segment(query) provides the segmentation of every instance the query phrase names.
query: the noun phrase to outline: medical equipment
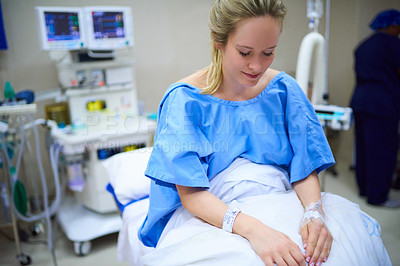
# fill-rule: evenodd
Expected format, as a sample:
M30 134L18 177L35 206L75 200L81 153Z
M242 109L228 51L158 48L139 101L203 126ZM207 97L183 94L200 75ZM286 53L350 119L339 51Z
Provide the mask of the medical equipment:
M343 107L332 105L313 105L317 115L323 127L328 127L334 130L349 130L351 126L352 118L352 109L348 107Z
M55 141L63 146L63 153L68 162L71 157L75 158L80 157L79 161L84 164L85 170L85 185L81 193L67 199L61 207L58 213L57 218L68 239L74 242L74 252L78 255L87 255L90 251L90 240L94 239L100 236L120 231L121 224L121 220L114 201L112 197L105 189L108 182L109 178L101 162L112 154L115 150L132 149L136 147L140 147L149 146L152 133L155 127L155 123L144 118L136 117L134 123L130 124L133 128L127 128L123 126L126 123L121 123L108 130L102 127L102 123L92 126L89 125L85 130L76 130L75 133L67 132L60 129L52 131L52 135ZM84 157L87 158L84 163Z
M133 29L132 12L129 7L117 6L98 6L76 7L65 7L44 6L40 7L36 7L41 39L41 45L43 50L75 50L88 49L89 57L98 57L102 58L106 57L113 56L113 50L125 48L133 46ZM106 53L99 52L104 50L109 51Z
M301 43L298 56L296 71L296 79L302 89L309 98L312 104L322 104L326 102L325 96L324 96L326 89L327 85L326 74L326 66L325 55L326 51L325 40L321 34L317 32L311 32L305 36ZM309 80L310 76L310 72L312 63L312 59L314 59L314 69L312 86L310 86ZM315 57L313 58L314 53Z
M83 23L83 12L82 8L68 7L36 7L40 33L42 50L55 50L59 49L66 50L74 50L84 48L86 47L86 41Z
M89 62L79 62L60 64L57 65L59 81L61 86L66 89L67 96L72 96L76 95L78 97L85 94L90 94L90 88L94 92L100 92L102 87L103 91L107 90L123 90L128 91L135 82L135 78L133 70L134 66L134 62L132 60L124 59L117 59L113 60L109 60ZM99 89L94 91L93 89Z
M6 179L2 180L1 195L3 199L4 204L2 207L3 211L2 215L1 224L8 225L10 222L13 229L13 234L15 241L17 256L17 258L21 265L28 265L32 262L30 256L22 252L18 231L17 221L14 213L11 208L13 197L11 197L13 184L10 184L10 180L9 163L7 163L8 159L7 160L8 152L6 147L6 154L2 148L1 153L0 160L2 164L2 171L4 175L1 175ZM1 134L5 134L7 129L5 125L1 123ZM4 142L0 145L4 146ZM3 114L0 109L0 113Z
M321 0L307 0L307 17L309 20L309 29L315 31L317 31L319 23L319 19L322 17L323 13L323 5Z
M322 125L336 130L349 130L352 122L352 112L351 108L345 107L341 107L328 104L328 65L329 33L330 1L326 0L326 38L318 32L318 22L323 13L323 5L321 0L307 0L307 16L313 25L310 29L312 31L303 38L300 46L296 69L296 79L303 91L311 101ZM310 73L313 64L314 72ZM313 77L313 82L310 82L310 77Z
M102 50L113 50L134 46L134 40L132 13L131 9L127 7L115 6L89 6L84 8L85 23L87 31L87 44L88 49L93 51Z
M46 119L52 120L53 121L57 123L57 125L61 126L65 126L71 124L69 113L68 103L64 102L60 102L51 104L45 106Z
M335 130L349 130L352 123L352 109L348 107L341 107L334 105L329 105L328 101L329 97L328 88L328 69L329 47L330 0L326 0L326 20L325 37L318 32L319 19L323 16L323 5L321 0L307 0L307 16L309 20L309 27L311 32L304 37L301 43L298 55L296 70L296 79L305 94L309 99L313 106L321 123L325 131L328 128ZM324 190L325 184L325 173L320 173L321 185L321 189ZM314 69L313 73L310 73L313 65ZM314 79L310 82L311 77Z
M45 220L47 227L47 242L48 248L52 253L54 259L55 257L53 244L51 216L54 215L60 202L61 194L60 185L57 172L54 177L56 192L56 199L50 204L48 198L48 191L43 169L43 165L41 160L40 145L36 126L40 124L52 124L44 120L36 120L35 122L30 114L36 111L36 104L20 104L17 102L12 102L11 105L0 106L0 114L2 118L0 136L3 162L5 162L3 166L6 170L6 187L10 188L8 202L11 208L11 218L17 250L17 257L22 265L27 265L31 263L30 257L22 252L20 246L16 218L29 222L40 220ZM26 195L19 195L26 192L23 185L19 180L19 172L25 145L25 131L32 128L34 133L36 148L36 154L42 186L44 212L34 214L26 211L26 202L20 202L22 196L22 200L27 200ZM17 158L14 166L8 151L9 142L7 138L12 135L19 143L14 142L15 148L18 152ZM12 117L21 124L18 128L9 128L7 121ZM30 123L23 124L23 118L27 118Z
M309 20L310 31L303 39L300 46L296 69L296 79L306 95L310 100L312 104L327 104L328 94L327 90L328 86L328 77L327 73L328 69L329 37L330 0L326 0L326 38L319 33L318 32L319 19L323 16L323 5L321 0L307 0L307 16ZM310 73L312 62L314 63L313 83L310 83Z
M106 234L118 232L121 226L121 219L112 196L105 190L109 178L102 164L103 160L117 153L149 146L155 129L155 122L139 115L133 59L121 59L114 51L134 46L132 12L130 8L117 6L88 6L79 8L37 7L42 37L42 49L52 50L50 56L56 63L59 81L63 93L56 98L68 104L68 120L51 130L51 136L56 145L62 147L62 152L68 177L68 186L72 193L68 193L57 214L57 220L69 240L74 241L74 251L76 255L87 255L90 251L91 245L90 240ZM62 109L52 106L51 116L59 118L61 112L65 114L66 108ZM68 28L72 36L57 35L63 28ZM75 44L65 44L65 39L75 41ZM72 29L71 23L63 24L69 20L74 21ZM64 17L68 13L68 20ZM58 103L61 107L66 105Z
M51 134L55 142L63 146L63 153L75 184L69 187L76 191L83 190L76 193L75 197L69 197L60 208L57 218L68 239L74 242L74 252L78 255L86 255L90 252L91 240L103 235L118 232L121 226L121 220L112 196L105 190L109 178L102 164L103 160L117 153L142 147L149 146L155 127L155 122L138 115L138 110L134 72L134 63L128 60L117 60L79 63L59 64L58 67L60 84L67 89L65 93L70 111L71 126L52 130ZM104 73L104 83L97 83L88 78L83 82L78 79L84 76L91 77L94 71Z

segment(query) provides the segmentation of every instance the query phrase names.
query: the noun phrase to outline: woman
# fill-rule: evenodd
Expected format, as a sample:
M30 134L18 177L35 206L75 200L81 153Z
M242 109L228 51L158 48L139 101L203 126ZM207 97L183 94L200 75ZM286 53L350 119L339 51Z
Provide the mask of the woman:
M155 247L183 218L185 209L208 224L245 238L265 265L314 265L320 265L328 260L333 239L324 222L318 173L335 163L325 136L313 108L294 79L284 73L269 68L273 61L286 10L280 0L215 0L210 13L211 47L212 65L170 86L160 104L158 123L153 150L145 174L151 178L150 206L147 217L139 231L139 237L145 245ZM288 236L235 207L235 202L248 197L282 191L272 184L277 180L282 184L290 181L305 210L300 229L302 243L300 247ZM251 168L270 166L274 174L261 174L262 178L246 177L240 173L232 183L232 175L226 174L227 169L251 162ZM221 188L228 184L235 184L222 193ZM269 207L265 206L265 213L269 213ZM175 261L172 265L181 265Z
M400 12L396 10L386 10L379 13L373 20L370 25L374 33L362 42L355 51L355 61L356 85L350 105L354 112L355 120L356 154L356 177L360 195L366 197L369 204L394 208L400 207L400 200L388 198L392 179L396 167L398 147L398 130L400 114L400 41L398 37L400 33Z

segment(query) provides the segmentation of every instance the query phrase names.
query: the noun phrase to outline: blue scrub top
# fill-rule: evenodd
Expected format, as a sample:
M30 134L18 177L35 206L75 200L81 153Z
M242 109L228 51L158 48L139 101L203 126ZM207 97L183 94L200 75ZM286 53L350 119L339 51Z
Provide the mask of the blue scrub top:
M162 100L159 109L159 117L153 149L145 174L151 179L150 204L147 216L139 232L139 237L146 246L155 247L164 228L171 216L181 203L175 184L192 187L209 188L209 179L228 167L236 157L242 157L256 163L280 166L288 172L291 183L304 179L314 170L319 172L329 167L335 163L332 153L323 130L312 106L295 80L284 72L280 72L257 97L244 101L231 101L223 100L207 94L202 94L200 89L186 83L176 83L170 86Z
M393 36L382 32L375 32L360 44L355 51L354 55L355 59L356 86L352 97L350 105L354 111L373 115L377 115L381 117L400 117L400 77L398 72L400 69L400 40L397 36Z

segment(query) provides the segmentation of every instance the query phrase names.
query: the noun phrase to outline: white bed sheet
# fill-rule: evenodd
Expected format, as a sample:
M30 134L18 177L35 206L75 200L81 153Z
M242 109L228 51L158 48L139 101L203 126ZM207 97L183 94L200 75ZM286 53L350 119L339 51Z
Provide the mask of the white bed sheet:
M134 266L149 265L177 266L182 265L227 265L254 266L263 264L246 239L234 234L227 233L198 219L181 207L175 212L164 231L156 249L145 247L138 239L137 232L145 218L149 202L146 198L125 207L123 214L123 222L118 241L118 260L123 261L129 261ZM269 226L285 233L302 248L302 241L299 232L300 223L304 210L297 196L287 181L287 173L276 167L256 164L239 157L233 164L210 181L210 191L228 204L233 200L237 200L242 211L259 219ZM357 205L339 196L323 192L323 207L326 214L327 225L334 238L330 259L322 265L392 265L388 255L380 237L381 230L377 221L359 209ZM125 188L124 195L126 197L128 188Z
M243 158L238 158L226 169L210 181L210 191L228 204L234 200L242 211L258 219L267 225L286 234L302 249L302 239L299 231L304 209L296 194L291 188L285 171L273 166L255 164ZM144 265L152 266L161 265L165 266L192 265L233 265L248 266L265 265L251 247L247 240L240 236L228 233L220 229L210 225L195 217L181 206L173 215L162 235L155 251L146 255L141 259ZM326 223L334 239L330 256L325 265L391 265L390 259L380 237L381 230L377 221L359 209L359 206L339 196L327 193L322 193L323 208L326 215Z
M218 228L212 226L190 215L182 208L179 215L188 218L178 226L170 231L154 252L145 255L142 259L143 264L147 266L160 265L166 266L191 265L205 265L209 266L226 265L250 266L265 265L253 250L247 240L240 236L228 233ZM381 230L376 220L360 210L357 205L341 197L331 194L325 194L323 198L324 211L326 212L326 223L334 239L330 256L327 262L322 265L333 265L392 265L388 255L380 237ZM257 218L269 226L287 234L301 249L302 241L299 231L301 220L303 213L303 208L294 191L244 198L238 201L239 208L244 212Z
M147 247L142 244L138 237L138 231L142 224L146 216L148 209L149 203L149 199L147 198L142 200L135 202L125 207L124 211L122 215L122 226L118 236L118 240L117 255L118 260L122 262L127 261L132 265L138 266L142 265L140 258L144 255L150 252L154 251L154 248Z

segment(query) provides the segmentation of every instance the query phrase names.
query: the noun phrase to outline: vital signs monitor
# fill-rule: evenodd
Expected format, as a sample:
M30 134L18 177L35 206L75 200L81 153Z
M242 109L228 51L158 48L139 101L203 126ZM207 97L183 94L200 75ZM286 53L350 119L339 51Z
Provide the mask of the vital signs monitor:
M42 50L79 50L84 49L96 51L97 50L114 50L133 46L133 21L131 8L119 6L98 6L76 7L36 7L38 16Z
M83 23L83 8L65 7L36 7L38 15L42 49L47 50L55 50L59 49L66 50L78 50L86 47L86 41Z
M84 8L87 41L89 50L114 50L133 46L133 31L132 12L129 7L111 6L89 6Z

